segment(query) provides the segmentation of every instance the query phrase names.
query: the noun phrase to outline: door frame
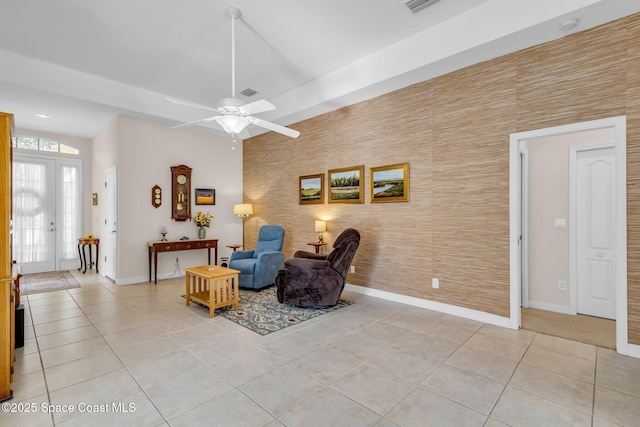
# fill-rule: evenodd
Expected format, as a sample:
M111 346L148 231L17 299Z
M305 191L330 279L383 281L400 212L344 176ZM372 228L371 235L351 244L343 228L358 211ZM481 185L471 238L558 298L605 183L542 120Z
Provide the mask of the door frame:
M518 204L519 208L519 239L520 243L519 248L520 252L518 256L521 264L520 276L521 284L521 303L522 307L529 307L528 292L529 292L528 273L528 229L529 209L528 194L529 182L528 178L529 174L529 157L528 148L524 147L519 147L520 153L520 162L521 172L519 185L520 189Z
M510 205L509 209L510 223L510 328L519 329L521 325L521 279L522 269L521 256L520 227L521 215L519 203L522 189L521 185L522 173L520 157L520 141L530 139L586 131L607 128L614 128L614 138L616 170L615 175L616 197L616 224L615 228L616 244L616 318L616 352L629 355L628 332L627 291L627 253L626 164L626 116L615 117L510 134L510 156L509 179Z

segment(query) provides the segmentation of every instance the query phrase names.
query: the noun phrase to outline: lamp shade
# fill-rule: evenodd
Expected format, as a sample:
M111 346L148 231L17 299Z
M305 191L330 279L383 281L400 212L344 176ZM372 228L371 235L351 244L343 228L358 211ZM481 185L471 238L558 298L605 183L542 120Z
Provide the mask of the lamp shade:
M234 134L238 134L248 126L248 121L244 118L232 115L225 115L216 117L216 121L227 133Z
M243 216L248 216L253 214L253 211L252 204L235 204L234 206L233 213L234 215Z
M326 221L320 220L315 220L315 232L325 232L326 230Z

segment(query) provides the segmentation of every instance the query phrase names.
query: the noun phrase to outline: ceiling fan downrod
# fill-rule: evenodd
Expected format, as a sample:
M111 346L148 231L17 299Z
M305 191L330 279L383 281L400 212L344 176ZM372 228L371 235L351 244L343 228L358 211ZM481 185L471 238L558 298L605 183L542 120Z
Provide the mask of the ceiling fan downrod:
M225 9L227 14L231 19L231 63L232 85L232 98L235 98L236 91L235 78L235 20L241 17L241 11L237 8L233 6L230 6Z

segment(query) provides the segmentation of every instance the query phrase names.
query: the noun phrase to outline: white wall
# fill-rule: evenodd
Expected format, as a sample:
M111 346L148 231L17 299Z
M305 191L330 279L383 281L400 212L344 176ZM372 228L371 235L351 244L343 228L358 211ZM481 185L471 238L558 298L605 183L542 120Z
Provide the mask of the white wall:
M531 307L557 311L567 310L569 306L569 182L569 148L586 145L600 144L614 141L614 128L605 129L528 140L526 145L529 157L529 209L528 226L529 274L528 278L529 294L529 303ZM553 229L554 218L566 219L566 229ZM567 280L567 291L559 291L558 280Z
M118 253L117 284L126 284L148 281L148 257L147 242L160 239L160 227L167 226L167 239L177 239L184 235L196 239L196 227L192 221L176 222L171 219L171 166L184 164L192 168L192 191L196 188L212 188L216 190L216 204L212 206L192 206L193 216L199 210L207 211L216 216L207 232L207 238L218 238L219 256L230 256L231 250L224 245L242 242L242 221L231 213L233 204L242 202L242 143L233 144L230 138L191 129L171 129L165 125L128 117L120 116L94 140L94 181L103 185L95 187L95 191L103 193L104 171L117 165L118 175ZM200 250L159 254L158 278L171 276L175 269L175 258L179 257L181 270L189 266L206 264L206 251ZM151 204L151 188L157 184L163 189L162 205L156 209ZM104 213L99 210L94 213L94 225L104 224Z

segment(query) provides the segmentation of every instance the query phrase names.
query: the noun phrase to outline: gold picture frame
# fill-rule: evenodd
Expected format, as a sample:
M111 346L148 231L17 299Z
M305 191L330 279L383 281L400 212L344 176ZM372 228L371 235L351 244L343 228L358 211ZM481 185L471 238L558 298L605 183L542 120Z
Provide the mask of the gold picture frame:
M363 194L364 186L364 165L328 170L329 195L328 199L329 203L364 203L364 198Z
M325 175L323 174L308 175L299 177L299 205L320 204L324 204L324 181Z
M370 199L371 203L397 202L405 202L409 201L409 163L398 164L386 166L370 168Z

